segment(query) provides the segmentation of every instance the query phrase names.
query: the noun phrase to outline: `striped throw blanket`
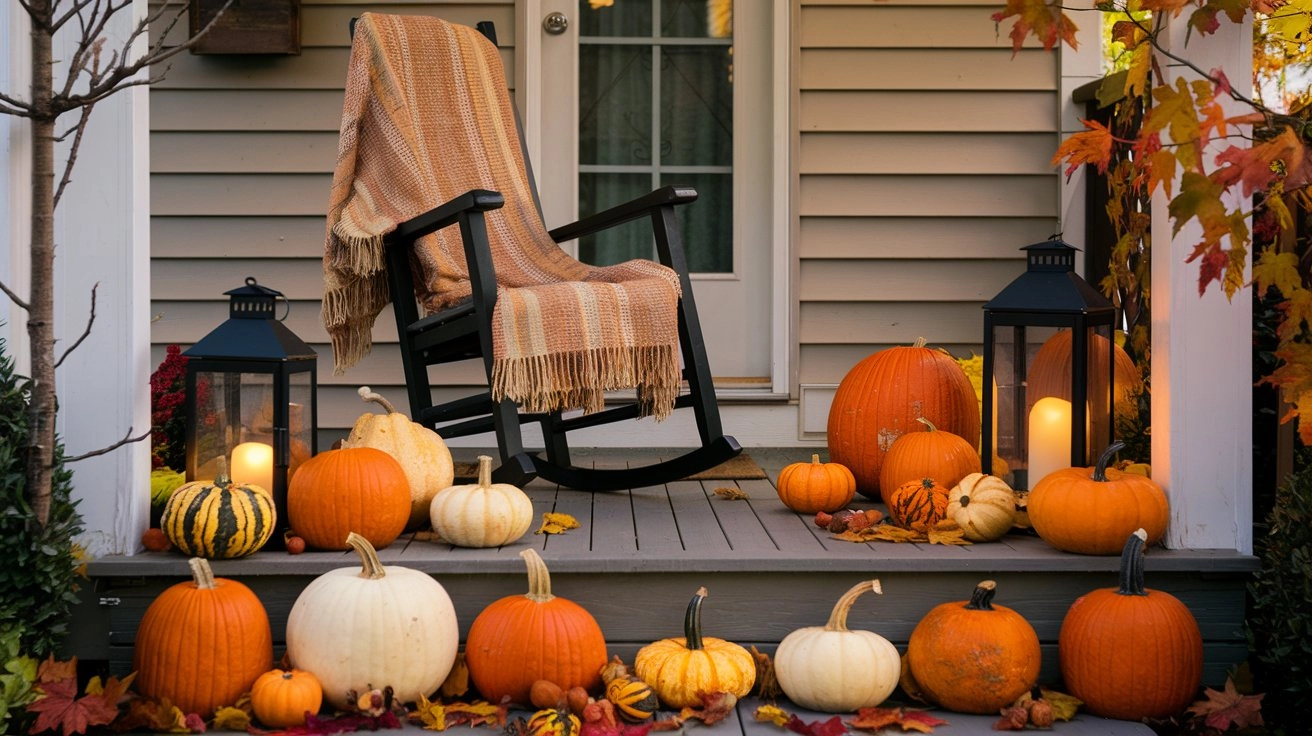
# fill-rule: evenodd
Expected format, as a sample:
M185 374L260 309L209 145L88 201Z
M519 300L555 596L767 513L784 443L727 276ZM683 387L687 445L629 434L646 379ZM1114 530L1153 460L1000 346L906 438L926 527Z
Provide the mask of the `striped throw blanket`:
M588 412L602 409L604 391L635 387L644 413L661 419L671 412L680 382L677 327L678 277L671 269L643 259L606 267L591 267L570 257L549 236L534 204L498 50L475 29L434 18L365 13L357 23L347 77L337 162L332 183L324 262L325 290L322 317L334 349L336 372L341 373L370 352L372 323L389 301L382 238L401 223L475 187L502 193L506 206L486 214L498 285L494 322L493 397L512 399L530 412L581 408ZM416 256L418 301L429 311L456 304L471 293L459 229L448 228L420 241Z

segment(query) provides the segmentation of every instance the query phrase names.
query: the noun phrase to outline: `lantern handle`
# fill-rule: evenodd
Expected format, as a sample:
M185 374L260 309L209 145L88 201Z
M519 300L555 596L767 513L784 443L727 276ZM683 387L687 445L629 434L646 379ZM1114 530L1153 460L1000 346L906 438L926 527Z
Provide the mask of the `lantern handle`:
M275 303L281 299L285 307L283 316L274 318L279 322L283 322L290 316L290 301L286 296L275 290L269 290L274 292L274 297ZM245 286L252 287L259 286L256 278L248 275L245 279Z

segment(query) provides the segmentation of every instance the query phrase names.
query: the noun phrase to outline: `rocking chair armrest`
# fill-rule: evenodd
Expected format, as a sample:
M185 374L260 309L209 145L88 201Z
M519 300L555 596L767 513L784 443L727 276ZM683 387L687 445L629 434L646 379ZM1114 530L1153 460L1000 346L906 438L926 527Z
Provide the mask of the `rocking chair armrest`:
M630 201L605 210L573 223L553 229L548 233L556 243L573 240L647 215L658 208L690 203L697 199L697 191L691 187L666 186Z
M484 212L500 208L505 204L503 195L494 191L475 189L454 198L422 214L401 223L388 235L388 240L399 243L408 243L456 223L462 214L468 212Z

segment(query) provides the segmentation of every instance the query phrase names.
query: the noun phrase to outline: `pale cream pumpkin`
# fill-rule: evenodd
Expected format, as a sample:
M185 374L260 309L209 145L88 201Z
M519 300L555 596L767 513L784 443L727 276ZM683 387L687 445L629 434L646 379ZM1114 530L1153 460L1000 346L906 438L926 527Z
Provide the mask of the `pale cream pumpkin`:
M494 547L512 543L524 535L532 524L535 514L531 500L521 489L509 484L495 484L491 482L491 457L484 455L478 458L479 476L476 484L448 487L437 494L431 501L429 517L434 531L444 540L459 547Z
M286 652L294 668L312 673L322 684L324 697L338 709L348 709L347 691L361 693L390 684L398 702L413 702L436 691L453 668L459 643L459 631L454 606L444 587L427 573L399 566L383 567L373 547L361 536L352 532L346 541L361 558L362 567L337 568L315 578L297 597L286 622Z
M955 521L962 530L966 539L975 542L995 541L1003 536L1015 525L1017 500L1013 489L1001 478L980 473L971 473L963 478L949 493L947 518Z
M366 386L362 386L357 392L364 401L377 403L386 410L386 414L364 413L357 419L349 435L343 442L342 447L369 447L384 451L397 460L404 470L409 483L412 502L407 529L419 528L427 521L432 498L440 491L451 486L454 479L454 468L451 453L440 435L431 429L416 423L395 409L389 401Z
M867 591L883 594L878 580L869 580L852 587L836 604L826 625L801 628L790 633L779 643L774 659L774 670L781 689L790 700L802 707L823 712L850 712L860 708L877 706L886 700L898 684L902 665L896 647L885 638L871 631L847 629L846 623L848 614L855 600Z

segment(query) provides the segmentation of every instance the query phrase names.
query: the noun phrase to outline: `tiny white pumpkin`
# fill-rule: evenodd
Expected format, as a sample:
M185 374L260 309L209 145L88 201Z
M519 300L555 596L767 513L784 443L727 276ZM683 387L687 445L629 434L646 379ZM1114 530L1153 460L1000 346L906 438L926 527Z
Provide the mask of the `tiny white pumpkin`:
M838 600L826 625L801 628L790 633L779 643L774 660L775 675L784 694L798 706L822 712L849 712L865 707L874 707L884 702L897 686L901 672L901 661L896 647L882 636L866 630L849 630L846 625L847 616L855 600L867 591L883 594L878 579L861 582L853 587Z
M411 513L406 529L415 529L427 522L432 498L442 490L450 486L454 479L454 467L451 453L441 436L431 429L412 421L402 413L398 412L390 402L366 386L361 386L357 392L364 401L380 404L387 412L383 415L367 412L358 417L349 435L342 443L342 447L370 447L387 453L397 460L405 472L411 495Z
M973 542L995 541L1005 535L1016 523L1017 498L1012 488L999 477L979 473L973 473L964 477L949 493L949 504L946 512L947 518L953 520L963 531L965 538Z
M535 515L531 500L521 489L509 484L492 484L491 479L491 457L484 455L478 457L478 482L473 485L451 486L439 492L432 500L430 508L430 519L433 529L444 540L459 547L492 547L510 544L524 535L532 524Z
M346 541L360 556L362 568L348 567L331 570L312 580L296 599L286 622L286 650L293 667L312 673L322 684L324 697L338 709L348 709L347 691L363 693L370 689L390 685L398 702L413 702L433 694L448 676L455 662L459 641L459 629L453 603L442 585L427 573L399 566L383 567L369 541L352 531Z

